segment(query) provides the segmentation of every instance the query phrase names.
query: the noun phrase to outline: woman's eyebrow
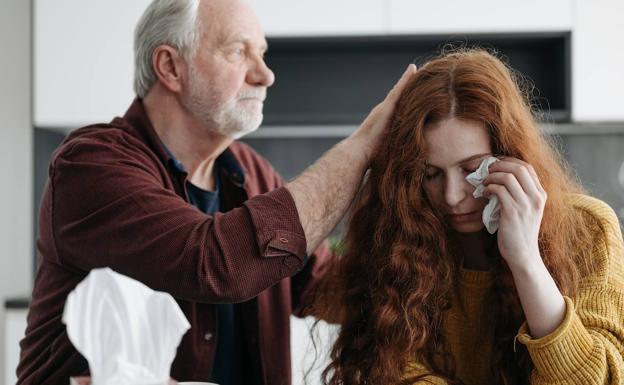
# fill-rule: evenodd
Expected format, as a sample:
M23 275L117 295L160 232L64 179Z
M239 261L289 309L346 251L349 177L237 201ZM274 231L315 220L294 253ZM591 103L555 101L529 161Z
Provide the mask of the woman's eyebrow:
M492 156L492 154L490 153L483 153L481 154L477 154L473 155L461 160L457 161L454 165L459 165L470 162L471 161L488 156ZM430 167L441 168L441 167L431 163L425 162L425 167Z
M476 154L464 159L457 162L456 165L457 165L470 162L471 161L488 156L492 156L492 154L490 153L484 153L480 154Z

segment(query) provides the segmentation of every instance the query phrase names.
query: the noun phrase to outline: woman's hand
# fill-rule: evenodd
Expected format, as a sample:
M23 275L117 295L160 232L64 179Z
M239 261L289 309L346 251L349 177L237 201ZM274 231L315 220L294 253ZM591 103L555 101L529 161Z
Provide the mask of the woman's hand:
M540 338L552 333L561 323L566 313L566 303L553 278L543 262L538 245L539 231L547 197L533 168L525 162L514 158L506 157L488 167L490 174L484 182L486 195L495 194L499 200L501 213L498 232L498 245L500 253L510 268L531 334L535 338Z
M501 212L500 222L498 232L498 246L500 252L512 271L518 268L525 268L536 263L542 263L538 242L539 232L547 196L532 166L525 162L511 157L505 157L489 166L490 175L484 180L486 196L493 195L498 196Z

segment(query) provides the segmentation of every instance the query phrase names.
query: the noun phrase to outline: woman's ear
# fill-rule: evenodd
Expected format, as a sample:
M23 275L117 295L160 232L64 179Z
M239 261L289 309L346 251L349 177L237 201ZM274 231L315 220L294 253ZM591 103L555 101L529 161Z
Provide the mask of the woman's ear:
M168 45L159 45L154 51L152 58L153 62L152 63L155 74L158 80L165 88L174 93L180 93L182 89L182 75L186 70L188 65L178 50Z

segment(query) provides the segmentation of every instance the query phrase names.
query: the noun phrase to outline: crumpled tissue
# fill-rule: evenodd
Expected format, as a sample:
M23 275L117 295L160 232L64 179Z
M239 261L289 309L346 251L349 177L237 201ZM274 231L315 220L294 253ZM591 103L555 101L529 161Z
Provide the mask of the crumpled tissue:
M484 159L478 168L472 173L467 176L466 179L470 184L476 187L475 191L473 193L473 197L477 198L482 197L485 188L484 181L489 175L489 166L499 160L494 157L489 157ZM482 214L482 220L487 230L490 234L494 234L498 230L500 219L500 205L498 199L495 195L490 195L488 204L485 207Z
M184 334L190 328L190 324L171 295L153 290L138 281L117 273L109 268L93 269L89 274L69 295L66 302L62 320L67 326L68 337L75 347L88 361L93 385L167 385L170 377L170 368L176 354L176 350Z

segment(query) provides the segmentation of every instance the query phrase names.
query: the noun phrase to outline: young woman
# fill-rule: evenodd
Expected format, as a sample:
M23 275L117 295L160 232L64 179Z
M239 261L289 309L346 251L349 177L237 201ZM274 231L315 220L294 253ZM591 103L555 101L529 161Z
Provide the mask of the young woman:
M346 251L336 264L319 301L319 307L339 299L341 329L331 353L331 363L324 373L324 382L331 385L379 384L624 384L624 249L617 217L605 203L585 195L568 174L558 153L541 133L515 75L497 58L483 50L464 50L445 54L422 67L402 94L386 138L379 149L352 216L345 240ZM484 197L474 198L475 187L465 179L490 157L499 159L489 166L489 175L484 181ZM484 228L483 209L492 197L497 198L500 216L497 231L492 234Z

